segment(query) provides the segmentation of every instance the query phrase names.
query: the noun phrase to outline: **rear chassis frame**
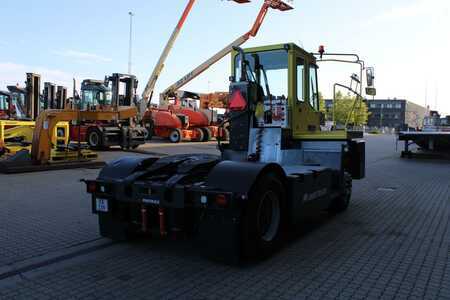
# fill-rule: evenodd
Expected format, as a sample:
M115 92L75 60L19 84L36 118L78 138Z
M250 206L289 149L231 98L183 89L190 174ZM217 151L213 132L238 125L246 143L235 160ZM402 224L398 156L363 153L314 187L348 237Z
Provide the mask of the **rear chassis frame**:
M219 156L202 154L178 155L161 158L143 158L125 157L111 163L103 168L96 180L85 180L87 191L91 196L92 213L99 215L100 235L117 240L124 240L137 233L155 236L178 238L190 237L195 240L203 254L210 258L233 264L239 263L241 259L241 222L252 188L259 179L268 174L274 174L282 183L286 192L287 216L287 225L294 226L313 209L327 209L335 198L341 196L345 190L344 174L349 173L356 179L364 177L365 142L350 140L348 150L342 154L343 168L339 170L327 168L306 167L305 172L296 174L287 174L278 163L262 163L222 160ZM97 199L108 200L108 212L97 211Z

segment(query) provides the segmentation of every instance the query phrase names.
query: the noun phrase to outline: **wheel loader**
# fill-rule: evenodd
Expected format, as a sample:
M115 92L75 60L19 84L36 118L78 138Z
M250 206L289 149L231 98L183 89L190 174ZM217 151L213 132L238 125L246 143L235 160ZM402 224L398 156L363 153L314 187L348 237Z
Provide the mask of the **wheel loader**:
M361 133L342 131L321 131L316 57L292 43L245 49L235 48L232 54L232 73L229 91L230 95L229 112L223 125L228 122L230 132L229 143L219 143L220 155L196 154L175 155L161 158L151 157L123 157L105 166L95 180L85 180L87 191L91 196L92 212L98 215L100 234L114 240L125 240L141 235L151 238L192 239L205 256L227 263L234 264L247 260L267 257L277 249L283 240L283 233L288 232L307 215L317 211L327 210L333 213L342 212L348 208L352 191L352 180L365 178L365 145Z

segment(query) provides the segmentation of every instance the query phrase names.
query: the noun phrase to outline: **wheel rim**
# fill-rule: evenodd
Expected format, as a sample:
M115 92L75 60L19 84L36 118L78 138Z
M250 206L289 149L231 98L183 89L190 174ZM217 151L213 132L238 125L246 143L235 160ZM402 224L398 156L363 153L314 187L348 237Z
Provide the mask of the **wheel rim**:
M179 140L180 136L178 132L177 131L173 131L170 135L170 140L174 142L177 142Z
M96 132L92 132L89 136L89 142L91 146L97 146L99 141L99 137L97 133Z
M267 242L272 241L276 237L280 223L281 216L280 211L280 204L278 196L272 191L267 191L262 198L258 208L257 217L257 226L261 239Z

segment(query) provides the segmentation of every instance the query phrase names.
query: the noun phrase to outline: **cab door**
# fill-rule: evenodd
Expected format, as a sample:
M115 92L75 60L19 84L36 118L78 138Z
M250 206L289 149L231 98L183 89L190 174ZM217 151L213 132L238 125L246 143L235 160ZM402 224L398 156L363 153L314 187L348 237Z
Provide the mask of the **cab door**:
M314 133L320 131L320 125L319 102L317 80L317 69L316 65L310 62L307 57L297 53L294 60L293 85L294 85L292 109L292 127L294 138L299 138L303 135Z

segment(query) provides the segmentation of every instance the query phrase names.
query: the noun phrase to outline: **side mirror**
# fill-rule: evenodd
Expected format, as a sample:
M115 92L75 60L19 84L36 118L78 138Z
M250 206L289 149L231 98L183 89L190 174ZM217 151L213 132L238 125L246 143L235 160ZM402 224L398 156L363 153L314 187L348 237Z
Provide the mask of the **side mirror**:
M366 69L367 85L369 87L374 87L375 74L374 69L373 67L369 67Z
M367 87L366 90L366 94L370 96L374 96L375 98L376 94L376 88L371 87Z

